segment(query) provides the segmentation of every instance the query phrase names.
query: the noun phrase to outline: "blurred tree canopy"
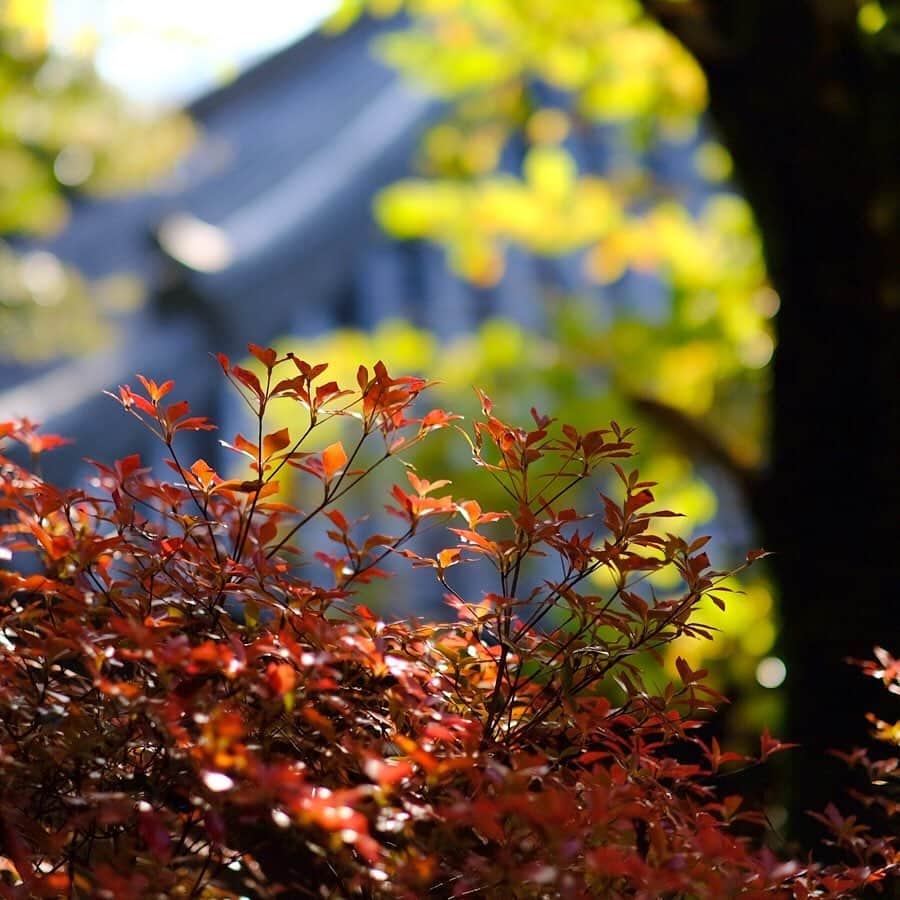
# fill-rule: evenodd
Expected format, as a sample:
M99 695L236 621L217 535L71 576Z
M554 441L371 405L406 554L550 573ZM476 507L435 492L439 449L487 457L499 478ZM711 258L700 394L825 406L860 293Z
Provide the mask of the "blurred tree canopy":
M376 216L399 239L427 239L443 246L455 272L488 289L503 276L507 252L514 246L541 256L574 255L595 290L593 298L556 297L548 303L549 333L531 335L509 322L491 321L477 334L438 349L423 331L389 328L371 340L370 354L383 354L394 366L417 367L444 382L457 410L474 383L526 418L531 403L582 428L612 418L641 426L641 447L648 476L668 485L660 501L683 510L695 527L717 516L734 542L748 540L741 516L718 504L718 494L748 498L767 459L769 363L773 349L772 319L780 302L767 277L761 244L750 207L727 181L731 157L700 123L708 101L704 74L689 53L631 0L599 3L408 3L409 25L379 41L378 51L412 79L425 84L448 102L447 115L424 136L419 156L420 176L395 184L376 198ZM755 665L774 648L774 610L767 585L756 582L724 622L712 611L712 619L728 631L713 644L678 649L700 664L730 663L723 675L752 683ZM365 354L361 335L333 337L320 355L333 361ZM346 4L330 25L343 28L364 10L365 4ZM592 166L582 150L587 141L604 144L604 166ZM656 163L666 153L678 158L681 170L667 177ZM399 4L371 3L367 10L380 15L397 13ZM447 471L451 461L444 459L434 470ZM695 185L684 185L685 167Z
M503 275L505 251L515 245L541 255L580 254L586 278L611 291L601 295L604 321L588 305L568 313L588 320L566 330L566 344L586 368L602 369L622 398L688 435L739 480L765 461L767 366L774 347L771 322L780 301L768 282L751 207L724 180L730 171L730 155L720 144L704 137L698 121L707 104L706 78L694 58L632 0L541 2L381 2L345 4L331 25L340 28L366 8L377 15L394 14L402 4L412 25L381 40L378 50L409 77L424 83L451 104L448 117L424 136L420 162L424 175L395 184L376 200L376 215L387 230L399 238L426 238L445 246L451 267L480 285L492 285ZM707 177L705 190L688 197L680 177L662 178L653 162L664 152L686 154L697 178ZM601 171L580 156L578 137L601 126L609 152ZM650 277L665 286L665 301L648 315L638 296L648 282L625 278L630 274ZM520 158L509 164L511 144L521 147ZM614 290L627 296L625 303L611 300Z
M50 0L0 0L0 354L7 358L30 360L82 352L94 347L111 333L107 313L132 300L138 287L126 279L109 279L103 284L88 285L78 273L46 251L17 252L15 238L52 235L65 225L71 198L78 192L103 194L140 189L171 165L190 143L194 131L187 117L181 115L155 116L145 115L97 78L87 51L81 56L61 56L49 44Z
M835 786L820 757L825 747L864 741L866 725L858 717L861 685L843 659L894 639L900 555L884 546L896 544L896 516L900 503L900 114L900 4L871 0L562 0L551 4L530 0L346 0L332 24L340 28L364 12L384 17L404 12L403 28L380 43L385 58L448 101L451 113L424 140L421 177L394 186L377 201L378 218L394 235L440 242L457 272L485 285L501 277L505 250L515 244L541 254L582 253L587 271L601 285L615 285L629 272L653 272L669 289L666 310L651 323L625 313L569 336L581 359L603 361L615 385L645 414L685 440L694 459L701 448L737 477L774 558L784 620L783 647L788 666L790 736L810 748L794 773L796 811L830 800ZM744 200L726 188L694 208L643 165L655 151L680 140L694 141L697 167L711 178L732 176ZM572 133L600 126L617 152L599 174L569 149ZM707 111L718 142L696 141L697 122ZM764 400L771 380L771 452L766 451ZM522 148L521 165L510 163L512 145Z

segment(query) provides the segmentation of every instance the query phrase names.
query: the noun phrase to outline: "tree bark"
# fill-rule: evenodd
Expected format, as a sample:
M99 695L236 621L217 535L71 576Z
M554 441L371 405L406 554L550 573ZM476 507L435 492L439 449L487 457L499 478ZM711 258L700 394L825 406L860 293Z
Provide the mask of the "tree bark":
M827 761L826 748L867 744L866 712L885 702L844 659L869 657L875 644L900 653L897 600L900 587L900 217L900 68L897 58L857 31L854 3L826 17L823 4L778 0L721 0L714 17L686 26L684 18L660 20L695 51L708 76L712 117L735 162L737 178L757 217L772 283L781 297L775 356L771 469L759 492L756 511L767 549L774 551L783 629L782 650L787 664L788 738L804 744L793 765L791 813L794 834L807 832L801 812L839 800L840 771Z

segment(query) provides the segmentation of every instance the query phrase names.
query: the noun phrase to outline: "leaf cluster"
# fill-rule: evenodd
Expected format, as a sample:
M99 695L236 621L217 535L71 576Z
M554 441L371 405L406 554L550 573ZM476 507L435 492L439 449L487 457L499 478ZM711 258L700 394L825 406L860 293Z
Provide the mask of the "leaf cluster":
M654 509L653 486L629 467L632 434L618 424L584 432L534 411L527 428L506 423L482 394L482 415L467 435L474 464L501 487L509 502L497 510L445 493L446 480L430 481L409 469L387 498L396 533L372 533L345 518L337 503L373 470L459 417L420 407L427 381L360 365L353 385L327 380L327 366L251 345L263 376L219 356L223 372L255 415L257 433L224 444L247 463L246 478L224 478L205 460L184 461L176 449L179 432L214 427L169 396L174 385L141 377L141 389L122 387L114 399L166 446L172 481L153 474L136 455L96 467L88 489L57 489L6 454L0 460L0 552L9 564L0 574L0 897L591 897L849 897L881 884L898 864L894 845L827 811L844 862L790 861L762 847L765 820L739 795L723 790L722 768L753 764L704 736L701 716L721 699L704 684L704 672L679 659L677 681L659 688L646 683L636 659L682 636L709 637L693 613L704 596L722 604L724 574L711 569L702 539L690 543L657 527L671 512ZM360 600L369 580L388 576L392 558L433 572L454 614L443 623L380 621ZM574 488L608 467L616 473L620 491L586 509L567 505ZM323 521L333 550L318 553L330 574L326 584L305 576L308 527ZM27 422L12 421L0 433L37 457L60 442ZM311 483L313 501L304 511L278 499L278 477L292 469ZM355 443L315 444L319 429L336 416L355 424ZM646 588L650 574L665 569L675 571L681 588L662 597ZM415 536L444 525L445 546L432 555L412 549ZM296 423L269 431L266 418L275 400L293 404ZM472 596L457 574L479 562L491 572ZM765 733L759 760L785 747ZM366 445L377 448L373 462L360 463Z

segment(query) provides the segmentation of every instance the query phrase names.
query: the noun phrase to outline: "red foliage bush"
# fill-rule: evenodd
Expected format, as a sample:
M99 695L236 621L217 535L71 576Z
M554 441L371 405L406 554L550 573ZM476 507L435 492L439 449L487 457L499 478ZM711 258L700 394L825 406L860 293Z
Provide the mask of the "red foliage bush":
M166 444L175 481L159 480L134 455L98 470L89 490L59 490L2 456L0 552L9 562L32 553L34 560L0 572L0 894L4 897L384 897L581 898L847 897L884 882L899 862L893 846L830 809L823 818L847 858L842 864L784 860L761 846L762 817L720 788L719 768L737 759L699 733L697 715L718 700L698 672L679 659L679 681L659 692L644 683L636 654L656 652L679 634L708 635L691 616L704 596L721 603L723 574L711 571L703 544L655 533L652 486L620 466L633 454L628 432L617 425L583 434L535 413L530 428L511 427L495 416L488 398L470 440L474 461L509 494L508 508L493 512L443 493L447 483L417 477L393 488L388 509L400 521L398 533L361 536L334 505L373 469L456 418L438 410L415 412L425 381L361 368L352 390L321 379L326 367L251 346L265 373L262 378L220 357L221 366L258 419L257 435L226 444L249 461L247 478L226 480L201 459L187 465L174 449L178 431L213 427L167 396L173 386L142 379L143 393L121 388L117 400ZM381 621L355 597L392 554L432 570L456 616L444 624ZM621 493L587 513L565 506L568 493L601 467L613 467ZM320 555L335 578L328 586L304 578L302 539L316 519L324 521L335 552ZM318 500L304 513L277 498L277 480L288 466L318 486ZM476 558L492 566L494 581L473 599L458 592L452 568ZM359 433L349 452L340 441L315 451L308 447L312 433L334 416L350 417ZM36 455L60 442L25 422L9 422L0 433ZM413 552L410 541L434 524L453 523L446 548L430 557ZM278 398L295 402L301 425L267 433L266 410ZM662 599L644 587L650 574L676 570L683 589ZM378 446L374 461L360 465L364 445ZM782 746L765 734L761 759ZM603 591L594 575L604 571L611 587Z

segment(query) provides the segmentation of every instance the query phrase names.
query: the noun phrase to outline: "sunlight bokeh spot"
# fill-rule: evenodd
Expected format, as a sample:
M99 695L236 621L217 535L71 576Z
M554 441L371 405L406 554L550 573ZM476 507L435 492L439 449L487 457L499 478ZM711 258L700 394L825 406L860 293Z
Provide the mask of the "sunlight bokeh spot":
M770 689L775 689L783 684L787 676L787 669L785 663L778 657L771 656L761 660L756 669L756 678L758 682L762 687Z

